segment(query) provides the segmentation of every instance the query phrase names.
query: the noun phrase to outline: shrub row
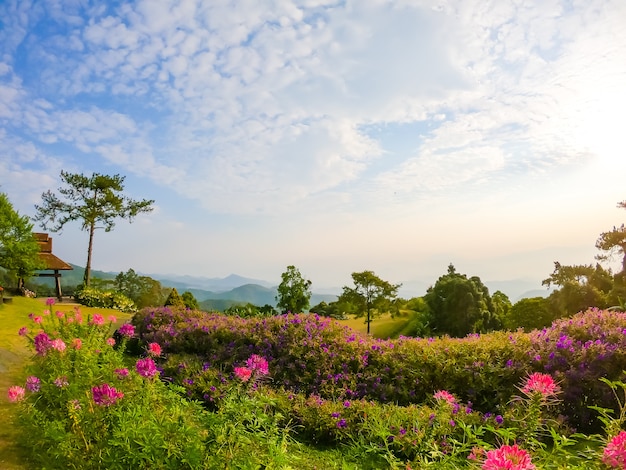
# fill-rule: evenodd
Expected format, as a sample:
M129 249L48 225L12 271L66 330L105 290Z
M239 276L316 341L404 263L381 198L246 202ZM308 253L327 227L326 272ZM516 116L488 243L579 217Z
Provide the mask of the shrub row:
M279 316L261 319L245 319L182 309L150 308L138 313L133 320L143 340L159 342L169 354L192 354L200 358L205 370L215 367L212 378L191 376L182 373L185 364L169 364L168 372L175 378L203 382L202 391L194 391L210 402L219 392L219 384L233 377L218 370L230 371L254 353L269 359L275 383L288 390L329 399L363 399L405 405L425 402L435 390L449 390L464 401L473 403L474 408L483 412L498 412L517 391L517 385L522 378L535 371L550 373L560 382L565 398L561 411L577 429L590 430L595 412L588 411L589 404L615 409L616 403L609 389L599 381L599 376L621 381L626 365L626 314L593 309L568 319L557 321L549 328L528 334L501 332L457 338L405 338L383 341L365 337L328 318L304 314Z

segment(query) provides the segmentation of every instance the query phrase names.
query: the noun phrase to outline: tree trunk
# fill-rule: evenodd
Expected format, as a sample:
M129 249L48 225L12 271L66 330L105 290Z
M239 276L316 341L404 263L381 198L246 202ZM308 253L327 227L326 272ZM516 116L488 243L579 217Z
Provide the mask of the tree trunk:
M89 235L88 254L87 259L84 276L84 286L87 287L90 285L90 279L91 263L92 253L93 241L95 229L95 221L93 221L90 226Z

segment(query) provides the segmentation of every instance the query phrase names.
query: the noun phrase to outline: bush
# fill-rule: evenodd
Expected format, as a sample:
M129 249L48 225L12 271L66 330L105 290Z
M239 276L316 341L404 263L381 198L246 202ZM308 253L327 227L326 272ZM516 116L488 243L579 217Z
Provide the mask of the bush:
M138 311L133 301L121 293L105 290L101 290L91 287L83 287L83 288L75 292L74 297L77 302L88 307L107 308L129 313L134 313Z

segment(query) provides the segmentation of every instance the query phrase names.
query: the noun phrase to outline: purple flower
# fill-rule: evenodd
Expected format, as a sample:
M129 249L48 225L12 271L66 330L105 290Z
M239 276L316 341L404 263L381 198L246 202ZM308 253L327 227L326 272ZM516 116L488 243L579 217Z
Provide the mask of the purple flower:
M498 424L502 424L504 420L502 416L501 415L497 415L495 418L495 422Z
M127 377L129 373L129 370L126 368L117 368L119 369L115 369L115 373L118 379L121 380Z
M350 401L346 401L348 400L344 401L343 405L344 407L349 408L351 405Z
M150 378L157 374L156 366L152 358L148 357L143 359L139 359L136 364L136 370L138 374L144 377Z
M41 382L39 378L35 376L29 376L26 380L26 389L30 391L31 392L38 392L40 389Z
M58 388L62 388L68 385L70 385L66 376L62 376L57 378L53 381L54 385L58 387Z
M34 337L34 341L35 349L38 355L44 356L47 354L48 350L52 348L52 342L49 337L46 333L40 333Z
M29 332L27 327L21 327L18 332L19 336L24 336L28 334L28 332Z
M347 424L345 419L341 419L336 423L337 428L343 428L347 427Z

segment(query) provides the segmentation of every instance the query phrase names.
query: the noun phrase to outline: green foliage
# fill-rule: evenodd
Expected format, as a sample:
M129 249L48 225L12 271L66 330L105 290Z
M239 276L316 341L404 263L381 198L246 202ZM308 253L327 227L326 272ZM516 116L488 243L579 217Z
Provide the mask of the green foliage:
M277 289L278 293L276 297L277 307L282 313L299 313L308 311L309 307L309 303L311 296L311 281L304 278L296 267L291 264L281 276L282 280Z
M27 216L21 216L13 207L6 194L0 192L0 265L7 270L9 275L18 280L17 288L21 288L24 279L31 277L37 269L41 269L43 266L38 256L39 246L32 233L33 226Z
M77 302L83 305L91 307L97 307L108 308L125 312L137 312L138 310L133 301L121 293L113 291L102 290L92 287L85 287L76 292L74 296Z
M474 332L484 332L500 328L500 319L496 316L493 304L487 288L477 276L469 278L464 274L457 273L454 266L450 264L446 275L440 277L434 285L428 289L424 299L429 308L431 315L431 324L433 332L439 335L447 334L456 337L461 337Z
M35 220L40 222L43 228L56 232L60 231L68 222L77 221L81 222L81 230L89 232L89 239L88 250L84 281L85 287L90 285L91 262L94 232L99 228L104 228L106 232L111 231L115 225L115 219L122 218L131 221L139 214L152 211L153 200L145 200L137 201L122 195L125 177L118 175L111 176L94 173L89 177L82 174L73 174L61 170L61 181L66 186L58 188L59 196L48 190L42 194L42 205L35 205L36 213Z
M180 397L178 387L169 387L156 376L148 377L140 375L134 361L123 356L125 338L117 350L110 345L111 324L98 315L83 319L79 311L67 316L46 315L34 318L36 329L44 329L32 339L37 353L27 371L31 378L25 400L19 403L19 420L22 443L30 451L32 468L61 469L75 469L84 468L122 470L130 468L143 469L204 469L204 452L206 432L201 424L203 410L196 404ZM106 385L114 389L107 402L100 402L94 388Z
M513 305L504 320L504 326L510 330L514 330L518 328L523 328L526 332L535 329L539 329L550 325L555 318L550 308L550 304L548 300L542 297L535 297L521 299Z
M377 276L371 271L358 272L352 273L352 278L354 283L354 287L344 286L343 291L337 302L346 306L355 316L360 317L365 316L367 325L367 333L370 334L370 323L376 317L391 310L401 284L395 285L383 280Z
M615 227L610 231L601 233L597 241L595 247L604 252L604 253L595 257L601 261L608 260L616 256L621 256L622 272L626 272L626 227L623 223L620 227Z
M185 303L181 297L176 289L177 288L172 288L163 306L185 307Z
M197 300L193 294L194 293L188 292L190 291L186 291L182 294L181 298L186 308L194 310L199 310L199 305Z

